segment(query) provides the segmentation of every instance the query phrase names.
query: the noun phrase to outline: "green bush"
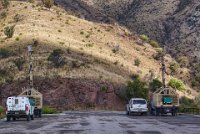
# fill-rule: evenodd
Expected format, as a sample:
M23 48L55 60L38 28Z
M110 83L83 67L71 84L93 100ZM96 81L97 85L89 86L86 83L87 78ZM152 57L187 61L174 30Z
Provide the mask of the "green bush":
M158 48L159 46L158 42L157 42L153 40L152 39L150 43L152 47Z
M7 14L4 10L0 15L0 19L2 19L6 17L7 15Z
M45 114L55 114L59 112L54 108L48 106L44 106L42 110L42 113Z
M5 9L6 8L8 7L10 3L9 0L2 0L2 5Z
M180 66L179 65L176 61L173 61L171 62L169 67L172 73L175 73Z
M153 79L153 80L149 85L150 90L154 92L155 91L159 88L162 87L162 82L161 81L157 79Z
M42 0L42 2L45 7L50 9L54 4L54 0Z
M185 112L184 109L184 108L188 108L193 107L193 100L188 98L184 96L180 98L179 101L180 105L179 108L179 112Z
M140 80L139 76L138 78L135 79L135 80L128 82L126 93L127 94L127 98L130 99L134 97L137 98L146 98L147 100L148 96L148 88L146 88L146 83Z
M0 48L0 58L8 58L11 54L9 50L4 48Z
M13 60L14 63L17 67L19 71L21 71L23 66L25 62L26 61L22 58L20 58L16 59L14 62Z
M138 58L134 60L134 64L135 66L139 66L141 62L139 58Z
M149 42L149 37L147 35L143 34L139 36L141 37L140 38L144 41Z
M13 35L15 30L14 29L15 26L11 26L9 27L5 27L4 32L4 33L8 38L12 38Z
M0 115L3 114L4 110L2 106L0 106Z
M54 49L56 50L52 50L54 51L49 55L48 60L52 62L53 63L55 67L60 67L64 65L65 63L65 62L62 56L63 52L61 49Z
M173 88L177 89L181 91L185 91L186 89L184 83L180 80L174 78L170 80L168 84L170 86Z
M100 91L105 93L108 92L108 86L105 86L105 85L101 87L100 90Z

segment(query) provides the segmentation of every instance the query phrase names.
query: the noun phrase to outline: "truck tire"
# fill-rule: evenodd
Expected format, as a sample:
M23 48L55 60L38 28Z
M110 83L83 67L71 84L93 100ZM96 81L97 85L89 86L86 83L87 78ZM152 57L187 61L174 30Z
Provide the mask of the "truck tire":
M158 108L156 108L155 113L156 116L159 116L160 114L160 109Z
M38 115L40 119L42 116L42 111L40 110L38 110Z
M13 121L16 121L16 117L13 117Z
M34 120L34 115L32 115L30 116L31 120Z
M7 116L6 119L8 121L10 121L10 116Z
M28 121L32 120L30 119L30 115L31 114L27 115L26 120L27 118L27 122Z

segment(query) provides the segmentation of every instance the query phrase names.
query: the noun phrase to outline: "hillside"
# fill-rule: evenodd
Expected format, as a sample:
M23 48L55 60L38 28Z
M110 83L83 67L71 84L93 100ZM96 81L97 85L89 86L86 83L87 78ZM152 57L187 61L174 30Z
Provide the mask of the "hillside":
M71 11L66 11L61 8L55 6L49 10L39 4L26 2L12 1L7 10L1 10L1 14L6 11L6 15L0 21L0 49L1 47L0 68L0 90L1 100L5 101L6 97L20 93L22 87L28 87L28 59L27 46L32 44L33 48L34 84L37 89L44 94L44 104L66 109L76 109L80 107L118 109L124 109L124 102L119 96L119 92L122 87L126 86L127 81L131 80L131 75L139 75L144 81L149 82L155 77L160 78L160 61L153 59L159 48L153 48L147 42L143 45L138 44L139 39L137 35L122 27L117 24L100 23L96 21L89 21L71 15ZM4 34L4 27L15 25L13 38L7 38ZM188 70L183 68L181 76L188 76ZM167 66L173 59L167 54L166 60ZM141 61L139 65L135 65L134 61L137 60ZM172 76L167 76L168 81ZM197 93L192 91L192 94Z
M199 6L200 0L160 0L162 1L154 0L142 0L102 0L75 0L72 2L64 0L55 0L58 4L78 13L75 13L89 20L92 20L109 23L116 21L121 25L125 26L130 30L135 33L141 34L145 34L155 40L159 41L161 45L165 44L167 52L171 54L180 64L182 66L189 68L191 73L190 82L194 89L199 89L200 85L199 79L200 75L199 73L200 69L200 45L199 43L200 21L199 17L200 13Z

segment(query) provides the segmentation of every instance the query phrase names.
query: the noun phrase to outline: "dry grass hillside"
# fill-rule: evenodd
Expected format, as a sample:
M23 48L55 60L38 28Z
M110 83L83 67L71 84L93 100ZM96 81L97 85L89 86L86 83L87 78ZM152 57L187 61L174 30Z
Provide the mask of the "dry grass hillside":
M28 61L27 46L32 45L34 50L33 55L34 63L33 61L34 71L35 85L45 96L44 100L46 104L56 105L53 100L59 103L63 100L56 100L59 98L65 97L72 98L71 102L75 103L79 102L86 103L91 107L92 103L98 104L107 103L110 108L117 102L120 102L120 98L115 95L115 87L118 85L125 85L130 80L130 76L135 74L140 76L143 80L149 82L154 77L160 78L160 62L153 58L157 53L157 49L150 46L149 44L139 45L139 39L137 35L133 34L123 27L119 26L117 23L113 24L107 24L84 20L71 15L63 9L55 6L49 10L39 4L26 2L12 1L7 10L1 9L0 13L6 12L6 15L0 19L0 45L1 51L3 50L5 55L0 57L0 69L1 73L0 77L1 87L0 85L1 95L3 98L9 95L15 95L20 92L21 88L20 86L27 86L28 68ZM7 38L4 33L4 27L15 25L13 38ZM107 92L106 96L98 92L104 84L110 87ZM168 54L166 60L167 66L173 60ZM182 70L182 75L184 76L188 74L187 69ZM136 59L140 61L140 65L135 65L135 61ZM87 96L86 92L92 92L92 95ZM48 60L52 56L54 56L52 61ZM67 85L71 82L71 86ZM95 90L94 94L91 90ZM72 91L76 93L70 94ZM57 52L58 55L53 55ZM169 75L167 79L171 78ZM99 97L98 101L95 99Z
M200 73L199 75L200 67L200 58L199 29L200 20L199 13L200 13L199 6L199 0L150 0L110 0L72 0L74 1L66 0L55 0L56 3L62 6L71 11L76 12L76 15L80 16L89 20L92 20L109 23L116 21L125 26L130 30L139 34L145 34L155 40L159 41L161 45L165 44L167 52L180 63L181 66L189 68L191 77L186 79L195 90L199 90L200 84Z

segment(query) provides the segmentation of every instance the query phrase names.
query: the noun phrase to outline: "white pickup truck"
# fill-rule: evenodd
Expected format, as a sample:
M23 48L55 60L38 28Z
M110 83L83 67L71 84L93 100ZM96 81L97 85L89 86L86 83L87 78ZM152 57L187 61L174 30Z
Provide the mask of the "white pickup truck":
M140 113L141 115L145 114L146 116L148 112L147 101L145 99L141 98L132 98L132 100L131 98L129 102L126 106L126 111L127 115L130 115L132 113Z
M6 113L7 121L10 121L10 119L15 120L19 118L26 118L28 122L29 121L34 119L34 108L30 103L29 98L25 97L15 96L11 96L13 97L9 97L7 98L6 107Z

